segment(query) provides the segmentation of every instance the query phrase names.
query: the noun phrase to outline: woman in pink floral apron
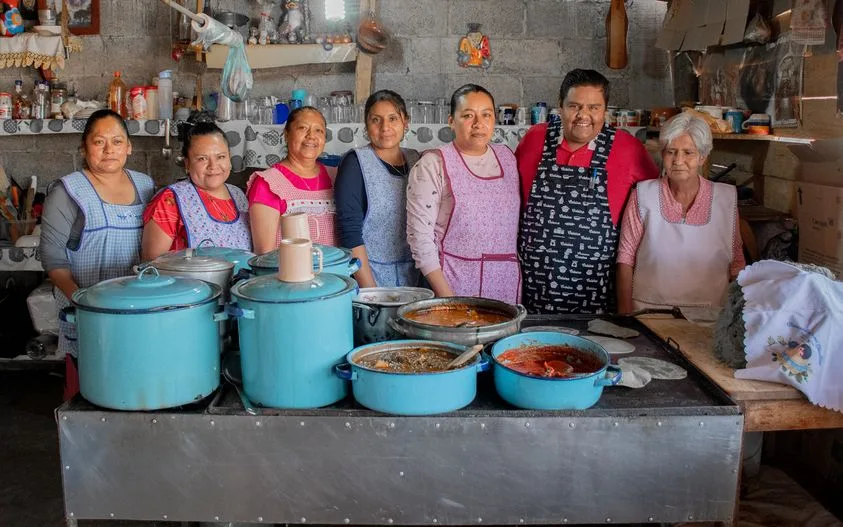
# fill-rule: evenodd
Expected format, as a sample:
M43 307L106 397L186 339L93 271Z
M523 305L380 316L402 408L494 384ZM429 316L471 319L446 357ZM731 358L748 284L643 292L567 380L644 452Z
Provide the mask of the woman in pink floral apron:
M408 241L416 264L437 296L479 296L514 303L520 301L520 267L517 256L517 242L520 205L518 173L514 156L506 145L490 144L495 124L495 106L493 96L481 86L469 84L456 90L452 96L449 123L455 135L453 142L425 153L411 171L407 191L407 229Z
M288 152L284 159L267 170L256 172L250 177L247 187L252 238L255 253L262 254L276 249L281 242L280 217L286 213L303 212L308 214L311 238L314 243L337 246L336 225L336 209L334 200L333 179L335 172L331 173L317 159L323 152L326 140L326 122L318 109L311 107L301 107L291 113L285 126L285 138Z

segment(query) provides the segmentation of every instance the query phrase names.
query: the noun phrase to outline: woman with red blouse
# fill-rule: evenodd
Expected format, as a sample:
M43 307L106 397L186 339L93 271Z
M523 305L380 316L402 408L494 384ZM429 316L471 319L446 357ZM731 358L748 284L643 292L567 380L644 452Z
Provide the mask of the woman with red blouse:
M142 260L151 260L168 251L194 247L205 240L210 240L214 246L251 250L251 240L248 219L248 201L240 189L226 182L232 170L228 143L222 130L212 123L202 122L189 127L183 140L182 155L189 178L166 187L155 196L144 211L144 228L142 244Z

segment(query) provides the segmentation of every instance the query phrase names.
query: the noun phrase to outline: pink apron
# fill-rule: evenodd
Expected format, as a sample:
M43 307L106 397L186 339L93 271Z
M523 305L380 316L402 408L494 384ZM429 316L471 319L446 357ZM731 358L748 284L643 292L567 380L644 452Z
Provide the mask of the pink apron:
M470 171L454 144L450 143L438 149L443 158L445 175L454 196L454 209L442 239L440 251L440 262L444 275L456 295L485 297L515 304L520 301L521 274L517 254L517 242L520 210L519 179L515 157L507 146L490 144L501 169L501 175L493 178L481 178Z
M284 172L292 172L279 163L264 171L255 172L250 178L246 188L249 188L256 177L263 177L267 182L272 192L282 199L286 200L286 214L301 212L307 213L308 217L311 237L313 243L331 246L338 246L338 239L336 228L336 211L333 188L318 190L307 190L297 188L287 177ZM329 168L319 163L320 171L325 171L331 179L332 185L337 171L333 167ZM280 219L276 234L276 249L280 244L281 238Z

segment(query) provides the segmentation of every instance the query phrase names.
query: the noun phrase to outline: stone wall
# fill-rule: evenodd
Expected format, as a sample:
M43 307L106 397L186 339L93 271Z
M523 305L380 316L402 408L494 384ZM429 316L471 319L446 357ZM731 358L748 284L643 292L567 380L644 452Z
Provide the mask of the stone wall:
M672 93L666 53L652 46L666 8L666 1L636 0L630 7L630 65L623 71L610 71L604 66L605 21L609 0L379 0L379 17L393 38L388 49L375 58L375 88L391 88L410 99L430 100L448 96L456 87L471 81L487 87L499 102L530 104L540 100L555 103L564 73L573 67L592 67L605 73L612 82L612 103L632 107L672 105ZM83 98L104 97L114 70L122 70L127 85L146 84L158 71L170 68L176 71L175 89L192 97L197 76L203 74L203 90L215 92L219 82L219 71L206 71L193 59L183 59L178 65L169 57L177 14L158 1L101 0L101 34L82 38L84 51L72 54L58 76ZM31 174L39 174L42 184L81 166L78 135L58 136L0 137L0 160L9 174L22 182ZM333 65L313 65L255 71L254 96L269 95L287 96L295 86L318 95L354 87L354 64ZM460 69L456 63L456 47L469 22L478 22L491 39L493 62L488 71ZM170 180L179 169L160 157L161 138L135 138L131 167L146 171L162 183ZM0 89L11 90L14 79L22 78L29 89L37 76L32 68L0 70ZM255 20L259 17L257 2L246 0L216 0L213 7L247 13ZM320 15L324 9L322 0L311 1L315 30L325 27Z

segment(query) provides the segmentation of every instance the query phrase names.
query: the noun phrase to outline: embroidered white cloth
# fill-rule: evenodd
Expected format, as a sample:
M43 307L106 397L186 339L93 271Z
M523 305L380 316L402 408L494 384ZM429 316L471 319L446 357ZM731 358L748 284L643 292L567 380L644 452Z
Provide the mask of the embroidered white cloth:
M33 66L38 67L45 67L50 69L61 68L65 67L64 45L61 36L44 36L27 32L12 37L0 38L0 68Z
M737 278L744 295L743 319L746 326L745 348L747 368L735 371L735 378L771 381L791 385L803 392L812 403L839 411L843 411L843 349L843 283L832 280L821 274L802 270L790 264L772 260L764 260L745 268Z

